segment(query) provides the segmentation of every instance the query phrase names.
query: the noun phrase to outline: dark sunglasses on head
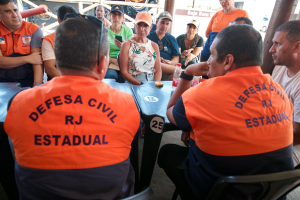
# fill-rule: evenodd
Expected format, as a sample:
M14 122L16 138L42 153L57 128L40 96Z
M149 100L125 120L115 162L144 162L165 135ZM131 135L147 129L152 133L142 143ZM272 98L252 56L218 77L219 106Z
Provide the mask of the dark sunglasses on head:
M95 17L86 15L83 15L75 13L70 13L65 15L63 21L64 21L70 18L74 18L81 17L86 19L90 21L99 27L100 27L101 30L100 35L100 43L98 49L98 54L97 54L98 56L97 63L99 66L99 56L100 48L102 41L103 26L103 22Z
M161 40L158 40L159 50L162 50L163 48L163 44Z

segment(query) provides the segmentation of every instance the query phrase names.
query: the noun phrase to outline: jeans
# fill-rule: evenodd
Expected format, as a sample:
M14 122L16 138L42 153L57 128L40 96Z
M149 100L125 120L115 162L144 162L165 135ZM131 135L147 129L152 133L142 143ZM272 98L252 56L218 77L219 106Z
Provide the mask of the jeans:
M132 75L132 77L136 79L136 80L140 82L145 81L153 81L154 79L154 73L141 73L143 74Z
M118 83L119 81L119 79L120 71L119 71L112 69L108 69L106 73L105 78L110 79L115 79Z
M193 59L189 62L188 62L186 66L184 65L186 60L186 58L180 58L180 62L182 66L183 70L184 69L188 66L192 64L193 64L197 63L197 59L195 58Z

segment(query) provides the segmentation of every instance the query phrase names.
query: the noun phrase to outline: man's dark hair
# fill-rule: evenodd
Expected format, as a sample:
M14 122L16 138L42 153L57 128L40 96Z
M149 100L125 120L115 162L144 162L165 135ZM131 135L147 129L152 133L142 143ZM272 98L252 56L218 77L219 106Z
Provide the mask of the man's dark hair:
M71 13L78 13L73 7L66 5L64 5L60 7L59 8L57 12L57 17L63 21L65 15Z
M239 17L235 19L235 22L240 21L245 21L245 24L252 26L253 26L253 24L251 20L249 18L245 17Z
M283 24L278 27L275 32L278 32L282 31L287 32L286 37L286 38L290 43L294 43L298 41L300 41L300 20L293 20L295 21L290 21Z
M96 11L98 7L100 7L104 9L102 10L106 10L104 8L102 5L98 5L95 9Z
M0 3L0 5L5 5L11 2L15 3L17 5L15 1L16 0L1 0Z
M59 68L66 68L78 70L83 71L89 71L93 70L98 60L99 50L100 48L100 57L107 55L109 45L108 40L108 33L107 29L103 26L102 41L100 45L100 40L101 28L89 20L84 18L79 17L75 18L68 19L59 25L56 31L54 46L54 50L56 59L56 63Z
M241 25L232 25L225 28L220 32L217 35L216 39L220 39L219 40L216 46L216 50L218 55L217 61L222 62L228 54L234 55L234 62L237 66L237 68L248 66L256 66L262 64L263 50L263 45L262 38L259 32L255 30L252 26L243 24Z

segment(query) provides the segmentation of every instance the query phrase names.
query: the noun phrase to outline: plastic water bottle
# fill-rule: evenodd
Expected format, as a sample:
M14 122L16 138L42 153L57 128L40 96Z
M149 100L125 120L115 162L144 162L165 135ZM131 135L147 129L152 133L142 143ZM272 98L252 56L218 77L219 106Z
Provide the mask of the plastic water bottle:
M202 76L194 76L192 82L191 83L191 87L198 85L200 83L200 79L202 79Z
M180 80L180 75L182 70L181 65L182 64L178 63L175 69L173 76L173 80L172 87L171 96L172 96L178 85Z

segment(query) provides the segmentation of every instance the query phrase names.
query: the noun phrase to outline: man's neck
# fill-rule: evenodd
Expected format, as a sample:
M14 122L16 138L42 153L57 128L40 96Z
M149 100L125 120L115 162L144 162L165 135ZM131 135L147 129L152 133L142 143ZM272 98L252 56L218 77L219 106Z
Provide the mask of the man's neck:
M156 34L160 40L167 34L165 33L161 34L157 31L156 30Z
M80 76L93 78L97 80L101 80L100 79L99 75L95 72L93 71L77 70L70 69L66 68L60 68L60 71L61 75L79 76Z
M21 22L21 26L17 26L7 27L2 23L3 26L8 30L13 33L14 32L18 30L22 25L22 24Z
M297 61L289 65L286 65L287 71L288 78L289 76L290 78L296 75L300 70L300 57Z

